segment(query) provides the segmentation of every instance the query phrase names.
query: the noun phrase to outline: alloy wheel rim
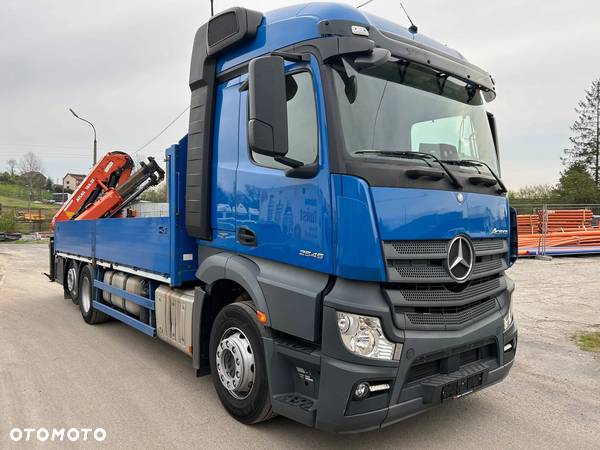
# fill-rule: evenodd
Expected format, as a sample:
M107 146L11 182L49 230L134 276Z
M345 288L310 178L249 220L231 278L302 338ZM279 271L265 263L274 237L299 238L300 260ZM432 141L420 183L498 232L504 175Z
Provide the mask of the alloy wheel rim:
M85 313L89 312L91 305L90 290L90 286L89 281L87 277L82 278L82 291L80 297L80 301L83 309Z
M246 336L239 328L228 328L223 334L216 349L216 358L217 372L220 382L231 395L237 399L246 399L250 394L255 381L255 365L254 354L250 343Z
M69 291L70 292L75 293L77 289L76 288L76 271L74 267L70 267L67 273L67 287Z

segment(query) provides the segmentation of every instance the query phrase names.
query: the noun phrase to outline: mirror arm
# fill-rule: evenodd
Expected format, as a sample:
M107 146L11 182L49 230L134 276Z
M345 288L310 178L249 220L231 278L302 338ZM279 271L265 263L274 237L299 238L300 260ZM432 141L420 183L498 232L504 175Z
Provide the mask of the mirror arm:
M283 51L274 51L269 55L274 56L278 56L282 58L287 61L294 62L310 62L310 55L305 53L281 52Z
M274 158L276 162L278 162L292 168L293 169L301 167L305 164L297 160L283 156L275 156Z
M302 179L308 179L313 178L317 175L319 167L317 162L309 164L303 165L299 167L293 168L288 169L284 174L288 177Z

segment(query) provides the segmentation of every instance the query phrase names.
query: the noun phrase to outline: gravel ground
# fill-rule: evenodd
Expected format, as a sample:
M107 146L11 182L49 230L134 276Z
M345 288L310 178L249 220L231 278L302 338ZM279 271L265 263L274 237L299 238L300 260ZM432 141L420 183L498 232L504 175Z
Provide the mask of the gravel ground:
M15 443L9 440L9 430L15 427L77 427L104 428L108 435L103 443L80 442L81 447L92 445L131 448L330 448L600 448L600 357L579 350L571 338L576 332L600 329L600 258L562 258L547 262L523 259L508 273L516 281L515 314L520 326L519 352L511 374L503 383L380 431L349 436L320 432L281 418L253 427L244 426L231 419L220 405L209 378L194 378L189 358L171 347L116 322L93 326L86 325L71 302L63 299L61 286L47 282L42 272L47 270L47 248L41 245L0 244L0 448L51 447L66 444L40 443Z

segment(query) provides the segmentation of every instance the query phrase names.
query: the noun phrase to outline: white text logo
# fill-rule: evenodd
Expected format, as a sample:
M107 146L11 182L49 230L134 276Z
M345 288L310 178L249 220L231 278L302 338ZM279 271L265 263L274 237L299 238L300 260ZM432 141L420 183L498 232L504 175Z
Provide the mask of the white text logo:
M101 442L105 440L107 436L106 431L102 428L25 428L12 428L9 433L10 439L15 442L26 441L32 441L36 440L40 442L53 441L68 441L72 442L81 441L93 441Z

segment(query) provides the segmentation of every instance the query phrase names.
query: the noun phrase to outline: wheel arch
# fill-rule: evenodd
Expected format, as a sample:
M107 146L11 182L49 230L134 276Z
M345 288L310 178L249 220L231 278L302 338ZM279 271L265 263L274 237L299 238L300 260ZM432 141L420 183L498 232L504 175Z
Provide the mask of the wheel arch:
M260 268L256 263L245 257L226 252L223 252L207 257L200 265L197 272L197 278L201 281L206 284L206 291L209 296L213 295L212 289L220 283L229 284L234 283L245 291L258 310L265 312L268 319L269 315L267 301L258 280L260 273Z
M266 313L269 318L266 300L258 281L259 268L253 261L241 256L226 252L222 252L208 257L200 264L197 273L197 277L205 286L206 295L201 303L201 308L194 314L193 331L193 337L199 339L193 344L200 347L200 351L193 354L193 366L202 375L210 373L209 360L209 344L211 330L215 319L220 310L227 305L240 300L251 301L256 309Z

